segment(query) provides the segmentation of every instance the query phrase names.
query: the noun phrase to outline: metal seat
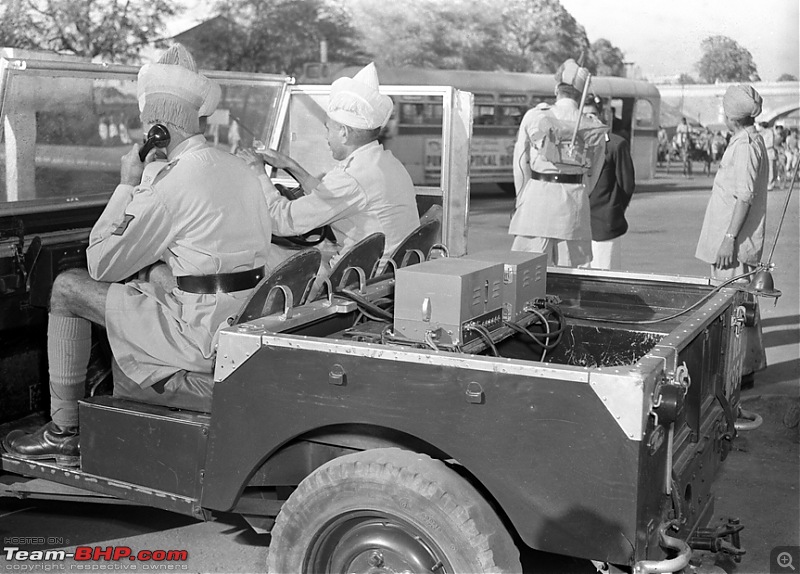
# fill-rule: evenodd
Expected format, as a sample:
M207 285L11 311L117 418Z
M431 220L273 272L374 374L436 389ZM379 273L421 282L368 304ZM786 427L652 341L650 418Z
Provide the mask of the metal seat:
M441 206L434 205L420 218L421 224L405 238L388 258L393 264L389 263L381 269L380 273L386 272L392 265L395 269L424 261L428 258L431 250L440 240L441 217L442 211Z
M361 276L356 270L361 270L364 281L373 275L384 252L385 244L385 235L381 233L374 233L361 240L341 256L339 260L331 270L328 279L335 290L341 289L352 283L351 279L359 280Z
M296 254L285 260L266 277L258 283L249 297L233 320L232 325L250 321L276 312L286 306L290 307L302 304L310 289L321 262L322 257L320 252L316 249L307 249ZM288 303L281 297L271 296L275 291L277 286L282 286L290 292L292 301Z

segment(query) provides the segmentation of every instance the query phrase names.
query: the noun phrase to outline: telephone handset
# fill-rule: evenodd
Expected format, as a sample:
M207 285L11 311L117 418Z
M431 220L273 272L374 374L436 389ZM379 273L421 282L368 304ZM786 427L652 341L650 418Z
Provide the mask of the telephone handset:
M154 124L149 131L142 147L139 152L140 161L144 162L149 152L154 148L166 148L170 142L171 137L167 128L161 124Z

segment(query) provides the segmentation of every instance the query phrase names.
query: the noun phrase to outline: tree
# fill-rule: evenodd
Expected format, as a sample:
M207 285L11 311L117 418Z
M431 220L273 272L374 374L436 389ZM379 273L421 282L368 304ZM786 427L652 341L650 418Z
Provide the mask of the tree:
M591 48L589 56L590 68L596 75L611 76L617 76L624 77L626 73L624 61L624 56L621 50L613 45L609 40L601 38L591 44Z
M776 80L779 82L794 82L799 81L797 77L793 75L788 73L784 73Z
M703 54L697 66L700 77L707 83L745 81L760 81L757 69L750 52L729 37L719 35L708 37L702 41L701 46Z
M27 10L27 0L2 0L0 3L0 46L28 49L37 47L29 36L27 32L33 28L33 23Z
M681 73L677 81L678 84L683 85L689 85L696 84L697 82L694 77L686 73Z
M257 0L232 0L217 2L217 15L213 23L186 40L201 66L218 69L287 74L300 74L304 63L319 60L321 41L327 41L329 60L355 63L364 59L355 39L355 31L351 24L349 14L343 5L331 0L274 0L268 3Z
M147 2L132 2L128 0L0 0L0 13L2 20L0 35L3 45L72 54L107 61L128 62L135 61L143 47L153 42L158 44L164 27L164 21L178 12L173 2L166 0L151 0Z
M501 20L504 24L505 33L500 41L512 58L511 70L521 72L554 72L568 58L578 59L582 52L590 54L590 45L584 29L560 3L559 0L507 0L500 11Z
M485 1L455 0L445 3L435 0L419 0L404 2L386 2L382 0L357 0L353 3L354 21L362 41L363 50L372 55L378 65L391 67L408 66L433 68L482 69L496 69L498 61L503 61L503 50L494 39L504 34L499 19Z
M387 2L383 0L353 0L354 22L363 40L364 51L373 54L378 65L487 70L504 70L522 72L553 72L568 57L578 58L583 50L590 65L589 43L584 30L557 0L507 0L499 10L497 0L407 0L403 2Z

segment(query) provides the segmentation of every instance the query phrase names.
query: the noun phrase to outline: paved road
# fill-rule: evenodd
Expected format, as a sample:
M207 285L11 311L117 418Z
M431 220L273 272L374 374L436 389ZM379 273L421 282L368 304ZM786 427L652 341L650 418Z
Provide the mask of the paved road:
M774 258L776 286L784 292L776 307L769 303L762 310L769 369L759 376L755 389L746 393L749 407L767 416L763 429L739 441L725 465L718 487L717 515L738 515L747 526L742 539L750 552L734 571L740 573L768 573L771 548L800 541L798 478L800 474L797 429L787 429L782 422L789 400L800 396L800 296L798 196L796 189ZM176 564L176 571L203 572L250 572L263 571L269 536L253 534L239 517L224 514L217 522L200 523L161 511L114 505L82 505L0 500L0 537L29 536L55 537L52 547L69 547L77 545L129 545L135 549L189 549L190 559L185 570ZM624 266L631 271L674 274L705 275L706 266L693 258L694 248L710 190L711 178L700 176L688 179L660 174L654 181L641 183L629 210L630 230L626 237ZM469 245L490 248L510 246L511 239L506 233L513 200L491 185L473 190ZM591 572L584 563L535 554L536 572ZM784 190L769 194L769 245L787 194ZM20 565L7 564L0 557L0 571L20 571Z

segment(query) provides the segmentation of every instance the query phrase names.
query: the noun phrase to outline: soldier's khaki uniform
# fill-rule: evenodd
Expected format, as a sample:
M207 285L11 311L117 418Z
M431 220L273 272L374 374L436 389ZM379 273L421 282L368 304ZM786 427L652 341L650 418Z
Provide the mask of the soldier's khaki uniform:
M140 186L119 185L91 233L87 256L90 276L97 281L120 282L158 260L165 262L176 277L220 274L251 270L266 264L271 238L271 222L258 179L238 158L207 144L202 135L196 135L179 145L169 157L169 162L150 183L145 176ZM204 294L189 293L176 288L170 292L145 281L133 280L126 283L113 283L109 288L105 316L109 339L115 359L125 374L142 386L148 386L180 370L211 372L218 330L238 311L251 290L228 293Z
M569 149L573 132L579 117L578 104L570 99L560 99L553 106L543 103L528 111L521 123L514 151L514 175L517 192L516 207L508 232L517 236L513 249L522 250L539 250L547 252L553 264L575 266L591 261L591 233L589 195L601 167L604 153L604 138L607 128L596 119L585 116L581 118L574 150ZM580 179L579 183L557 181L562 174L569 179Z

